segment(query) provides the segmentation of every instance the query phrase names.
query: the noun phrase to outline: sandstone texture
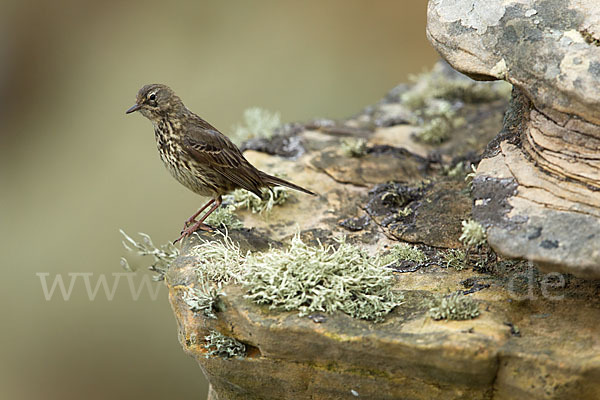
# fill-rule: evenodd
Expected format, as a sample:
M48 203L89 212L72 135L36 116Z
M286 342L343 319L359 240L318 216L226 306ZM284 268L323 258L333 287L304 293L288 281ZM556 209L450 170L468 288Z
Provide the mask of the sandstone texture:
M222 236L206 233L188 239L165 276L182 346L196 360L211 384L210 399L582 399L600 399L600 285L570 275L541 273L532 263L499 257L485 245L467 250L461 241L461 222L475 216L487 223L489 239L495 248L527 240L544 250L557 240L561 252L568 238L548 236L545 226L539 231L525 225L511 237L493 231L520 219L494 211L518 212L514 199L524 202L536 200L518 196L520 183L504 161L516 139L493 140L500 131L517 130L518 114L531 115L527 103L512 101L512 119L503 125L502 120L509 98L494 91L492 83L472 84L441 63L430 75L421 77L415 84L396 87L379 103L344 121L318 121L284 127L277 138L251 142L245 156L260 169L285 174L294 182L320 193L314 198L297 193L267 216L238 211L245 228L228 230L228 237L244 251L257 254L287 247L296 233L308 244L334 244L341 234L374 257L403 241L423 252L425 261L400 260L381 268L392 268L394 289L403 295L401 302L379 322L353 318L341 312L303 314L257 304L248 298L245 286L231 282L223 284L214 307L215 319L191 308L187 293L200 287L198 268L204 258L193 249L204 241L223 241ZM430 313L432 300L452 294L477 302L479 316L464 320L434 320ZM244 353L225 358L210 352L206 339L212 331L243 344ZM433 118L443 122L448 137L433 145L418 139ZM426 79L449 84L444 93L414 92ZM350 156L342 144L349 139L366 141L362 154ZM451 266L445 257L451 249L466 252L464 265ZM478 175L473 183L474 209L468 174L480 160ZM496 204L489 213L484 208L491 203ZM595 206L573 201L582 208ZM544 223L541 215L535 223Z

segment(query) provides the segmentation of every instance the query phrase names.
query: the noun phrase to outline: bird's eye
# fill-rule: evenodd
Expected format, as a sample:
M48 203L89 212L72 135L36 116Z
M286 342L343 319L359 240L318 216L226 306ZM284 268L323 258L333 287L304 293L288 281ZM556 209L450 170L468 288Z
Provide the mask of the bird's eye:
M153 93L149 96L149 100L154 101L156 100L156 95L157 94Z

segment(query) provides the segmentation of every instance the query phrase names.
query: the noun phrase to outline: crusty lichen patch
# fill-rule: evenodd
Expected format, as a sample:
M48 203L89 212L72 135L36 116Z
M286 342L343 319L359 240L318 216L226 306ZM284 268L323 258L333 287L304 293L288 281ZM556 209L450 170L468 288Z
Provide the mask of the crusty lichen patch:
M233 132L231 136L232 140L238 144L246 140L253 138L270 138L273 136L275 129L281 125L281 118L279 112L273 112L257 107L253 107L245 110L243 114L243 123L237 125L233 128Z
M454 293L448 296L436 296L432 301L430 305L429 314L430 317L436 320L446 319L451 320L463 320L475 318L480 315L478 303L470 297L459 293Z
M230 194L224 196L224 200L228 203L235 209L247 209L254 213L262 214L264 213L268 215L274 206L279 206L286 202L290 195L287 188L280 186L276 186L268 190L263 190L263 198L259 197L253 193L243 189L237 189Z
M192 311L196 313L200 313L207 318L216 319L216 305L221 294L220 287L211 284L205 281L198 289L194 288L189 288L184 292L183 299L190 309Z
M245 261L245 257L242 253L238 244L233 241L229 236L227 232L224 233L218 232L216 234L221 236L220 240L208 240L200 239L200 243L190 249L188 256L194 257L197 277L199 282L203 284L208 282L217 283L237 282L243 270L243 265Z
M246 356L246 346L234 338L226 336L217 331L212 330L205 338L205 342L204 347L207 351L206 357L219 357L227 359L235 357L242 358Z
M380 267L378 263L363 250L341 239L336 246L312 246L305 244L297 234L292 240L290 248L283 250L274 249L268 252L249 255L242 280L247 293L246 297L259 304L267 304L272 308L287 310L298 310L302 316L315 312L331 313L339 310L356 318L379 321L400 303L401 295L392 290L394 279L393 273L388 269Z
M401 261L413 261L418 263L422 263L427 261L427 257L422 250L419 249L415 246L404 243L396 244L391 248L389 252L382 256L378 258L378 263L383 266L396 262Z
M485 230L481 224L471 219L467 221L463 220L462 223L462 233L459 239L464 244L469 247L479 247L485 243L486 243L487 238Z

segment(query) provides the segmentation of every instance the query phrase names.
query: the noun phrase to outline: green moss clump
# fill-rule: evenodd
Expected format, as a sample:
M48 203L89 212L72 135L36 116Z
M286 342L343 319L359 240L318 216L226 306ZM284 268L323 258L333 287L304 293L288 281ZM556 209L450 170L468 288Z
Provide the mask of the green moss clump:
M467 296L460 293L454 293L449 296L438 296L434 298L430 305L429 314L430 317L436 320L446 319L451 320L465 320L475 318L480 314L478 303L470 297Z
M125 248L129 251L136 251L139 256L151 256L153 259L153 263L147 268L157 273L152 279L156 281L160 281L164 279L164 276L173 260L180 254L179 249L170 242L164 245L157 247L154 245L150 236L144 233L139 233L142 239L141 241L136 241L128 235L122 230L119 230L125 239L122 243ZM123 268L127 271L134 271L135 269L131 267L126 258L122 257L120 262Z
M481 224L473 220L466 221L462 220L462 233L459 239L464 244L469 247L479 247L485 243L487 239L486 232Z
M464 269L467 265L466 255L465 251L458 249L451 249L443 255L443 259L446 267L449 268L453 268L459 271Z
M184 293L183 300L194 313L201 313L207 318L216 319L217 317L215 313L218 300L220 295L222 295L218 287L207 283L201 284L200 289L190 288Z
M231 229L239 229L243 227L243 223L239 219L233 212L235 211L235 206L231 205L223 205L213 212L205 221L209 225L215 227L225 227Z
M242 358L246 356L246 346L234 338L226 336L217 331L212 330L205 338L206 343L205 343L204 347L207 351L206 358L217 357L228 359L235 357L238 358Z
M358 158L364 156L366 153L367 148L366 144L366 140L361 138L356 139L354 138L347 138L342 140L341 147L343 154L349 157L353 157Z
M284 204L290 196L289 191L286 187L276 186L268 190L263 190L263 198L258 197L253 193L243 189L237 189L228 195L224 196L225 201L231 204L236 209L247 209L254 213L262 214L264 213L268 215L271 211L273 207Z
M209 282L221 283L236 282L238 281L242 271L245 258L237 244L225 233L217 232L223 237L219 240L205 240L201 239L201 243L193 247L189 252L189 256L194 257L197 276L200 283L205 284Z
M402 296L392 290L394 279L393 273L388 269L379 267L367 253L355 246L340 240L337 246L310 246L305 244L297 234L293 239L289 248L285 250L274 249L268 252L248 255L243 282L247 293L246 297L259 304L268 304L272 308L287 310L299 310L301 316L316 312L332 313L339 310L356 318L379 321L395 307L399 304Z
M382 266L388 265L400 261L413 261L418 263L422 263L427 261L427 257L422 250L419 249L415 246L409 245L405 243L401 243L393 246L388 253L378 258L378 264Z
M279 112L273 112L257 107L245 109L243 116L243 124L239 124L233 128L232 140L238 144L246 140L253 138L270 138L273 136L275 129L281 125L281 120Z

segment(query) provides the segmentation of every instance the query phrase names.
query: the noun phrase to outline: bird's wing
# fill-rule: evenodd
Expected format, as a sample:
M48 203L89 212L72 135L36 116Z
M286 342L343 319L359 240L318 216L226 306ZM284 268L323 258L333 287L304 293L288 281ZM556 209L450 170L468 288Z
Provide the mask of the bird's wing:
M211 126L206 123L207 127L195 126L196 125L186 127L186 132L183 142L184 149L199 163L209 167L238 186L261 196L260 188L265 185L258 172L244 157L240 150L225 136Z

